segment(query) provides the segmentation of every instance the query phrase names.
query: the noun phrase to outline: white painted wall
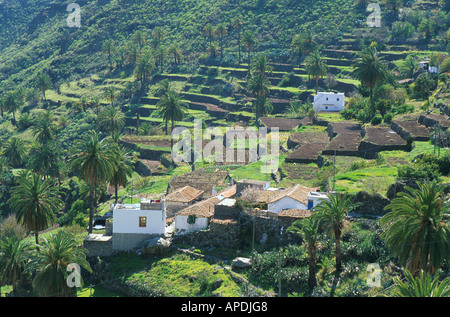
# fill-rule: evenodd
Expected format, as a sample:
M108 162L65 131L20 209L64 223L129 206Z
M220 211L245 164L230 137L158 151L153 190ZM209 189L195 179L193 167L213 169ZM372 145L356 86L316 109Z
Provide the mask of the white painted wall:
M308 201L311 200L313 201L313 207L314 207L318 204L323 200L329 200L329 198L325 195L319 195L309 194L307 197Z
M165 234L165 210L137 210L115 209L113 212L113 233L129 233L152 234ZM139 227L139 217L147 217L147 227Z
M344 93L321 92L318 92L314 97L313 107L316 112L329 111L340 111L344 109L345 105L345 97Z
M188 223L188 217L190 216L180 215L175 215L175 234L179 234L179 235L188 233L200 230L207 229L209 224L209 219L205 217L196 217L195 222L196 223L190 224L192 223Z
M288 209L307 209L306 205L290 197L286 196L272 203L268 203L268 210L271 212L277 213L278 214L281 210Z

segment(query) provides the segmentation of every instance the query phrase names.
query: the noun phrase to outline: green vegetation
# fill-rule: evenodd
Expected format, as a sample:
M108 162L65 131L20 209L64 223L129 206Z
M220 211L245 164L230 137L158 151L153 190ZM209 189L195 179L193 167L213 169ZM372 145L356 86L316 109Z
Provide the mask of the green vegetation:
M93 0L82 4L80 29L67 27L67 6L71 1L0 1L0 296L40 296L119 297L130 288L149 296L222 296L226 297L272 295L291 296L448 296L448 279L437 273L448 271L449 227L444 184L449 182L448 133L444 126L427 141L406 140L411 150L383 150L372 157L318 154L317 161L305 163L286 162L287 157L297 149L289 144L291 134L328 133L327 123L350 122L366 127L389 127L399 120L415 120L428 112L446 116L450 102L450 35L449 2L382 0L382 28L368 28L365 1L288 0L236 1ZM232 180L252 179L271 182L271 187L285 188L299 184L336 192L313 209L312 215L280 230L280 236L270 237L266 244L250 242L254 223L242 225L237 249L212 248L201 245L179 245L192 252L173 251L155 257L123 252L104 259L87 259L82 244L88 233L93 233L93 219L106 213L113 202L139 202L140 197L159 197L166 194L170 181L195 169L203 169L211 175L217 170L226 171ZM183 126L193 137L194 119L202 119L202 132L213 126L224 132L229 127L261 127L262 117L302 120L298 126L288 128L280 134L280 155L245 164L219 165L206 159L194 164L174 162L170 154L174 143L168 132ZM348 214L360 206L351 199L361 191L387 200L389 186L397 182L422 180L417 189L408 188L391 200L381 219L365 214L360 220ZM315 113L311 100L318 91L345 92L347 104L340 113ZM66 283L71 261L82 265L82 285L69 289ZM382 269L379 287L368 287L368 264L378 263ZM252 267L245 270L225 266L238 255L252 257ZM431 67L440 67L439 75L419 68L422 60L429 59ZM250 141L232 143L238 149L250 150ZM275 169L263 170L272 158L279 161ZM105 276L98 276L103 269L116 284L105 283ZM268 149L272 144L274 133L269 133Z

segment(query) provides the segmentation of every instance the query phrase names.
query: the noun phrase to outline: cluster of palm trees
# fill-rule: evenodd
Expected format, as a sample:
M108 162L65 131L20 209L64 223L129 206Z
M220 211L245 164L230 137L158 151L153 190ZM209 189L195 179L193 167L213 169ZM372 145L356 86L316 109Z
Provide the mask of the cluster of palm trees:
M251 30L246 30L242 35L242 29L244 24L241 16L237 16L232 19L230 26L224 23L220 23L214 27L211 23L207 23L204 27L203 30L208 42L207 50L212 58L216 58L219 52L220 54L220 59L223 59L224 47L224 39L225 35L229 34L232 29L235 33L237 38L238 50L238 63L241 63L241 49L242 45L247 51L248 55L248 59L249 73L251 61L250 56L251 52L256 45L256 37L255 33ZM214 42L214 37L219 37L219 42Z
M114 39L108 39L103 42L102 50L106 57L110 69L113 69L115 64L117 68L121 69L126 65L133 65L135 75L140 85L140 94L145 93L153 73L158 70L163 72L166 56L171 56L173 65L177 65L181 62L182 54L182 50L176 42L167 47L164 44L164 39L166 35L166 30L162 27L158 26L153 29L149 38L146 35L142 30L137 30L132 36L129 42L121 46L117 47Z
M155 96L158 96L160 99L156 105L158 109L157 114L164 120L165 128L165 132L167 136L169 132L168 123L171 122L171 129L173 132L175 122L183 120L187 113L188 106L187 102L183 100L179 93L175 90L171 83L168 79L164 79L157 83ZM171 145L173 148L173 140L171 137Z
M12 285L14 297L23 295L19 290L19 286L25 287L30 280L34 295L48 297L76 297L78 288L83 287L83 280L80 272L81 268L85 269L89 272L93 272L86 258L84 248L79 247L78 243L73 234L61 230L54 234L50 234L49 239L44 238L41 244L34 244L38 248L33 250L33 244L26 239L22 240L15 236L7 237L0 241L0 287L3 285Z
M82 139L77 141L74 146L73 154L70 158L71 169L83 180L90 186L90 199L89 222L88 232L92 233L93 217L96 212L97 198L97 189L99 185L106 183L115 186L115 201L118 202L118 186L126 186L128 178L131 177L133 170L133 163L131 154L119 145L110 137L101 138L101 134L94 130L90 130Z
M39 232L47 229L55 223L57 213L63 208L64 204L61 198L62 193L53 176L47 169L40 170L22 170L16 177L17 185L12 187L10 191L11 195L8 204L15 215L18 224L22 225L27 232L33 232L35 239L36 253L30 253L31 244L16 237L10 237L0 242L0 286L10 282L16 293L16 284L24 273L24 267L31 267L29 273L34 274L33 287L38 294L44 296L73 296L76 289L68 287L65 281L67 277L67 266L71 263L75 263L89 270L89 266L84 258L83 249L79 248L74 237L62 230L48 240L39 241ZM132 155L109 136L102 138L99 132L91 130L81 139L76 142L68 161L71 171L90 186L90 203L88 232L92 233L93 223L93 216L95 215L98 201L97 192L98 187L107 183L115 187L115 202L118 202L118 188L126 185L133 172L133 160ZM52 132L43 129L36 129L35 133L41 142L43 147L52 143ZM29 261L30 254L34 254L31 258Z
M407 191L399 193L386 208L387 213L379 220L383 227L383 232L381 236L386 245L404 268L406 283L401 279L395 279L394 296L450 296L450 278L445 279L441 284L438 278L442 265L450 259L450 238L449 213L444 191L444 186L435 182L431 183L417 183L417 188L406 187ZM336 273L340 272L342 268L340 244L346 215L360 205L353 203L350 195L337 193L329 195L329 200L323 200L312 209L312 215L308 218L296 222L288 230L298 233L302 237L309 255L309 277L308 284L311 292L317 284L316 276L317 254L319 250L319 232L324 231L330 233L334 239L335 245Z
M251 65L252 75L249 79L248 84L249 90L255 99L253 103L253 109L252 109L256 116L255 122L259 127L259 118L271 113L273 109L272 103L268 97L268 95L270 88L270 82L268 78L268 73L272 72L272 68L269 64L269 59L264 55L258 55L255 59Z

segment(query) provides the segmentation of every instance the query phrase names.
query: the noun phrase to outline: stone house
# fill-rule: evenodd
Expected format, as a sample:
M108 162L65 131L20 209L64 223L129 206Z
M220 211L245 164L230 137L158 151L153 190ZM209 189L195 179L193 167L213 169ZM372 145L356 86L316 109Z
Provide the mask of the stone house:
M261 190L266 190L270 188L270 181L262 181L247 179L244 179L236 181L236 189L237 195L239 195L246 189L250 187Z
M194 204L202 200L204 191L195 188L191 186L187 185L187 186L182 187L165 196L166 208L166 218L174 217L177 212L186 208L189 206Z
M183 209L175 214L175 228L174 235L180 235L185 234L200 230L207 229L209 225L210 221L213 217L215 212L215 207L219 202L232 197L236 194L236 185L232 185L209 198L198 202Z

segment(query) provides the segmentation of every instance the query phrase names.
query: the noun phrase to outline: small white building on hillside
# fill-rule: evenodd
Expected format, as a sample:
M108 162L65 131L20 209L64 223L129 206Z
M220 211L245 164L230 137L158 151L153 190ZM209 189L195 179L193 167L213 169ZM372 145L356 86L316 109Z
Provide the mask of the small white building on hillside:
M323 92L319 92L314 96L313 108L316 112L337 111L342 111L345 107L345 97L344 93Z
M428 72L429 73L433 73L438 74L440 71L440 66L431 66L431 60L429 59L425 59L419 62L419 68L420 68Z
M324 199L328 199L327 194L318 192L318 188L310 188L300 185L296 185L296 186L282 190L279 193L272 197L268 204L268 211L273 213L280 214L281 211L286 210L310 210L317 205L320 201Z
M113 213L113 224L112 235L113 239L112 248L114 250L131 250L136 247L137 247L144 241L148 239L159 235L164 237L166 228L166 209L164 200L155 200L141 199L141 204L118 204L114 206Z

